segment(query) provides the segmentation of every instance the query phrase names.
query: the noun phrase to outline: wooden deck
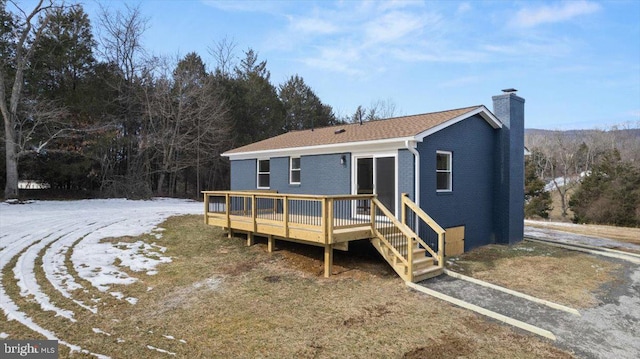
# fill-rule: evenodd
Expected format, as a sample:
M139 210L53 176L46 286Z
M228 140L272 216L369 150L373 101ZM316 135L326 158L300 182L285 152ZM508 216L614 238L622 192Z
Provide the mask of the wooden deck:
M324 247L325 277L331 276L334 250L348 250L348 242L367 238L403 279L411 281L417 281L442 273L444 232L440 227L404 195L401 222L372 195L323 196L283 194L269 192L205 191L204 196L205 213L204 218L206 224L224 228L232 238L234 231L247 233L247 244L252 246L254 235L268 237L268 250L272 251L276 239L298 242ZM439 243L437 253L406 225L407 211L417 214L413 218L420 218L437 233Z

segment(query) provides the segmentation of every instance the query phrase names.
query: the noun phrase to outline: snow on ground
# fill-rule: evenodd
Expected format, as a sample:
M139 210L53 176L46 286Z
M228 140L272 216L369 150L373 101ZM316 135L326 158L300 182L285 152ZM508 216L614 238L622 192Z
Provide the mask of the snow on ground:
M162 198L146 201L131 201L123 199L68 201L35 201L27 204L11 205L0 202L0 284L3 279L2 272L9 263L16 260L13 272L20 288L20 295L31 297L41 308L73 321L74 312L54 305L42 290L36 279L35 260L42 257L42 269L48 282L63 296L73 300L79 307L96 313L97 309L72 298L72 291L83 288L70 273L65 262L70 260L79 276L101 291L108 291L112 285L133 283L137 280L124 272L123 268L153 275L158 264L169 262L170 258L164 255L165 248L159 245L141 242L129 243L103 242L105 238L139 235L150 232L160 241L163 230L154 230L156 226L170 216L202 213L201 202ZM4 287L0 285L0 305L8 320L16 320L49 339L59 340L54 333L42 327L29 318L4 291ZM61 344L69 346L74 351L79 351L99 357L104 356L86 351L79 347L61 340ZM122 296L122 300L135 304L138 299ZM115 296L121 296L119 292L110 292Z

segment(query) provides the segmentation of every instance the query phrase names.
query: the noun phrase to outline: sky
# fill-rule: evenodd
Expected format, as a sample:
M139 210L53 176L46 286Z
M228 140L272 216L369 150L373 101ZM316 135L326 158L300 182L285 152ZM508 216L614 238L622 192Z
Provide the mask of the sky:
M263 1L154 0L136 1L114 0L82 0L94 26L98 25L97 15L101 5L114 10L137 5L148 20L142 43L151 54L179 57L195 50L213 70L216 61L209 50L225 38L235 43L237 60L250 48L257 52L260 60L266 60L273 84L277 86L297 73L337 115L351 115L359 104L367 107L377 100L395 104L397 115L411 115L483 104L492 109L491 96L500 94L502 89L514 87L525 100L525 127L530 128L555 129L605 129L615 125L640 128L640 0L602 1L577 0L571 1Z

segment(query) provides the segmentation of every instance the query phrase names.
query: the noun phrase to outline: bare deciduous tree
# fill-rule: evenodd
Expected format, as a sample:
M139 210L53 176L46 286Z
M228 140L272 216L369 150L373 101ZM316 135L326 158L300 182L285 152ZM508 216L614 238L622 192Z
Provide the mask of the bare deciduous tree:
M22 102L25 71L29 63L35 47L51 17L49 10L54 7L53 0L49 1L48 5L44 5L44 0L40 0L31 12L27 13L15 2L11 2L20 14L15 31L15 37L14 48L10 57L2 59L0 66L0 111L3 117L5 134L6 179L5 192L5 199L18 199L18 165L20 153L20 147L25 141L18 136L23 134L18 131L24 121L19 118L19 106ZM5 83L12 83L9 93L5 87ZM44 14L34 26L36 18L39 14ZM12 69L11 73L8 69Z
M145 140L153 154L153 159L158 163L157 194L172 194L173 185L169 186L169 193L165 192L166 178L170 176L170 182L174 182L176 174L180 171L190 167L196 167L196 176L200 176L201 157L217 157L228 145L230 126L227 121L225 105L219 99L212 87L214 84L204 71L204 65L198 70L199 56L190 53L185 59L190 59L197 64L190 69L188 64L171 72L168 61L162 61L162 75L153 81L153 86L145 86ZM187 60L179 62L184 65Z

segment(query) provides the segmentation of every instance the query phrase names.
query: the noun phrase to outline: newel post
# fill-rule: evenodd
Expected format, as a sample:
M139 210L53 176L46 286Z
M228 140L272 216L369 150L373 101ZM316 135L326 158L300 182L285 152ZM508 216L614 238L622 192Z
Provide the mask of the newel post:
M409 195L406 193L402 193L401 196L401 222L406 225L406 211L405 198Z
M208 220L209 204L209 196L207 193L203 193L204 197L204 220L205 224L208 224Z

